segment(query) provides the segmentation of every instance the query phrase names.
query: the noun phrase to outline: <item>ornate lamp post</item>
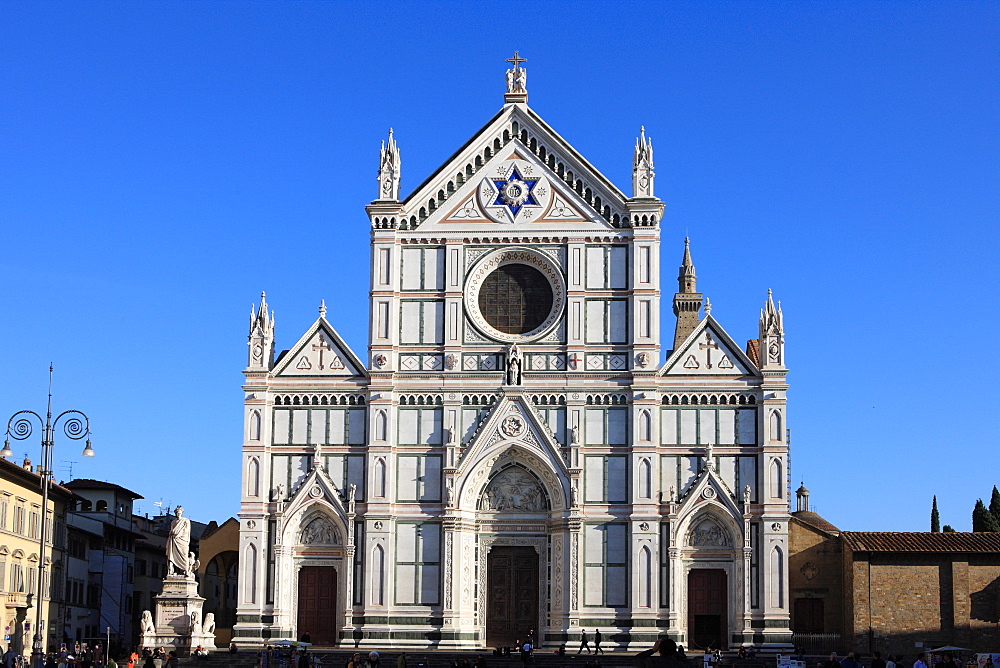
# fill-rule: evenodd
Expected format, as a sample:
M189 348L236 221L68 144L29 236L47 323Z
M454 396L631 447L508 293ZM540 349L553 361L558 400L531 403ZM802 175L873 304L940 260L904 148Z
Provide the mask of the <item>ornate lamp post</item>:
M42 461L39 471L42 495L42 507L39 546L39 570L36 591L36 614L32 653L32 665L40 668L44 665L42 603L44 596L47 529L48 501L51 479L55 430L60 426L67 437L74 440L87 439L81 456L93 458L94 452L91 446L89 419L83 412L68 409L52 419L52 378L53 368L50 363L49 376L49 390L46 416L44 420L35 412L26 410L17 412L9 419L4 447L0 452L0 456L7 458L13 455L9 439L24 440L32 436L34 420L42 429Z

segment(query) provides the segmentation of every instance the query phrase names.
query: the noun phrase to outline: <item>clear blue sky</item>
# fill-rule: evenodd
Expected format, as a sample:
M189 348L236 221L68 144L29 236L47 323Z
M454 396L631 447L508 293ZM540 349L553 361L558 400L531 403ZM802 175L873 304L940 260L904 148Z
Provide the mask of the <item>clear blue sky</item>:
M613 181L628 191L633 139L643 123L656 145L657 192L668 204L662 230L665 293L672 293L684 235L690 234L701 289L713 300L714 314L738 341L756 336L757 313L770 286L786 314L794 482L805 479L819 512L845 530L926 530L931 495L937 493L943 522L968 531L973 503L998 483L995 391L1000 364L991 342L998 327L997 223L1000 212L999 4L995 2L621 3L7 2L0 5L0 304L5 355L0 420L23 407L44 411L48 362L56 363L56 409L79 408L91 415L98 458L81 462L77 443L58 440L56 460L76 460L74 475L117 481L146 497L139 509L153 513L153 501L181 503L197 521L223 520L238 511L242 384L249 305L265 289L276 312L279 350L294 344L326 298L332 323L363 358L366 345L369 228L363 206L376 195L377 146L391 125L401 146L403 191L411 190L500 108L506 59L516 47L528 60L530 105ZM38 445L16 447L37 459Z

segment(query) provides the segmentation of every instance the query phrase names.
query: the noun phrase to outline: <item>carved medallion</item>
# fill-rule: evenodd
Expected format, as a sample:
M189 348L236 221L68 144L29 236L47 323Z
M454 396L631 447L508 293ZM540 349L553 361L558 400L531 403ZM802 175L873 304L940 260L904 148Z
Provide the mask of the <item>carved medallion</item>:
M511 415L504 419L501 425L501 429L506 436L513 438L520 436L525 431L525 425L523 420L519 416Z
M706 486L702 493L703 498L708 499L713 499L717 497L717 493L713 486Z
M509 160L500 164L496 169L495 176L483 179L478 189L479 205L486 216L499 223L520 223L540 218L547 210L551 201L551 188L545 175L534 175L535 168L531 163L521 160Z

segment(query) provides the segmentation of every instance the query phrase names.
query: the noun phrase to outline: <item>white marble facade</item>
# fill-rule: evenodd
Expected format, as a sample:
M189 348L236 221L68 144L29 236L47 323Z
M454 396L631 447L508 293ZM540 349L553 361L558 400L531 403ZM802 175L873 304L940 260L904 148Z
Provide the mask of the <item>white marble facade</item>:
M691 647L716 635L724 645L789 643L787 462L784 345L781 312L768 295L754 341L739 346L702 307L687 251L675 304L687 303L694 316L678 325L676 350L660 349L660 232L667 229L670 258L682 256L677 226L661 219L665 205L653 195L652 143L643 132L635 147L632 198L606 179L528 107L522 67L499 113L415 191L399 200L400 156L395 137L381 148L377 199L366 208L371 224L370 346L364 358L351 351L320 310L320 316L289 350L275 357L273 317L265 300L252 313L245 392L239 610L234 639L244 644L302 635L347 646L483 647L503 640L496 626L500 583L490 579L491 553L518 546L529 571L512 595L545 647L577 643L580 629L600 628L612 646L642 647L664 631ZM331 576L320 595L299 582L306 568ZM319 597L321 611L303 612L300 590Z

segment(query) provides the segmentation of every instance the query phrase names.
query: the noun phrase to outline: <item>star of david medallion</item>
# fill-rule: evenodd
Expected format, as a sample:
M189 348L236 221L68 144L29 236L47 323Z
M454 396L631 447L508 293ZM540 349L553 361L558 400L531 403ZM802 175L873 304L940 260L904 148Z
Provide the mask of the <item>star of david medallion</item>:
M516 437L522 434L524 430L524 423L518 416L509 416L502 422L501 427L502 431L509 437Z
M495 171L496 176L485 178L479 186L479 202L482 209L490 219L502 223L517 223L540 217L548 208L551 198L551 189L545 176L533 176L535 170L531 163L523 160L509 160L500 164Z

